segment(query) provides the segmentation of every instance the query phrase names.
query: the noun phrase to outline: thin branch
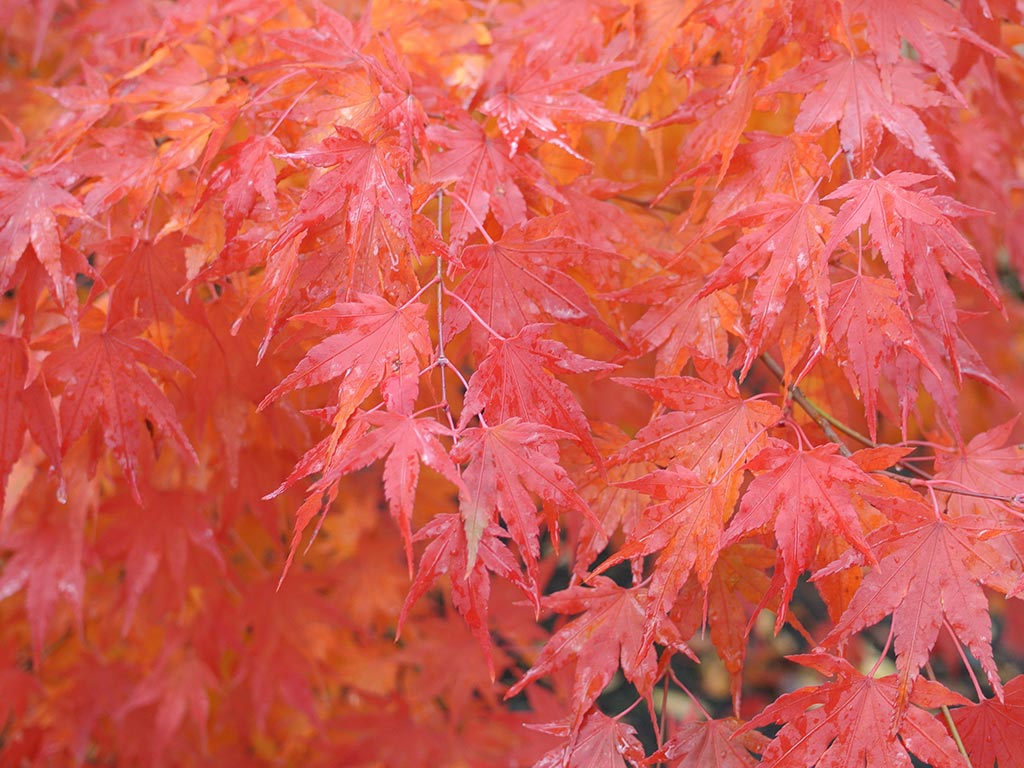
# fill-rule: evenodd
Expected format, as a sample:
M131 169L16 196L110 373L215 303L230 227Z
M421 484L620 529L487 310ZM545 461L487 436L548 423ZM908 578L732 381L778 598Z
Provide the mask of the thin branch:
M801 406L822 430L828 439L838 445L843 456L849 457L852 453L835 431L831 422L823 411L806 397L798 386L789 386L787 390L791 398ZM780 365L767 353L763 353L760 358L773 374L782 382L784 381L784 372Z

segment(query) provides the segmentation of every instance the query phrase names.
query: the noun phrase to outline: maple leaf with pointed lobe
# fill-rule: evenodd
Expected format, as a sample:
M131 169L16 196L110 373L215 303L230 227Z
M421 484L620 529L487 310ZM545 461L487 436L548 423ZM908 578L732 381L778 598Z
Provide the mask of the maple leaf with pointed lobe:
M764 93L783 92L805 94L793 129L799 132L822 133L838 122L842 148L852 156L859 172L870 167L881 141L883 127L908 149L951 179L952 174L937 151L918 113L919 109L939 105L943 99L939 93L929 89L907 59L900 60L902 65L892 71L890 87L884 88L875 57L867 54L855 55L843 48L836 47L832 59L812 58L788 72L765 89Z
M677 461L691 470L701 479L711 482L762 448L767 442L766 430L780 418L781 410L771 403L755 398L743 399L730 390L690 377L656 377L647 379L618 377L614 381L641 391L674 410L657 416L611 459L613 464L637 461Z
M0 333L0 371L4 372L0 379L0 510L3 510L7 481L13 467L21 454L26 428L45 453L53 468L59 472L61 465L60 438L52 403L41 378L34 376L30 370L32 359L24 339Z
M285 154L285 149L279 140L273 135L251 136L227 150L227 159L215 168L197 206L206 205L214 195L223 195L223 210L226 227L226 240L237 234L244 220L253 215L259 199L263 199L268 217L272 220L278 215L277 188L277 172L272 159Z
M832 285L827 318L828 338L832 345L826 354L848 364L842 367L856 394L863 400L866 419L871 439L876 440L878 426L876 417L878 397L883 376L883 364L894 362L901 349L909 351L926 367L931 367L909 317L898 305L898 288L890 279L857 275ZM815 354L822 352L820 346Z
M34 668L39 669L48 630L60 597L71 603L78 630L83 626L86 579L87 544L85 540L85 522L95 505L97 495L82 471L69 467L67 479L67 506L52 507L29 525L11 526L0 532L0 551L7 552L0 570L0 602L24 589L25 612L30 632Z
M551 370L567 373L582 373L612 370L616 365L589 359L571 352L560 342L542 337L551 326L547 324L534 324L523 328L512 338L491 338L486 356L470 378L458 426L463 429L474 416L480 415L489 422L498 423L514 418L549 426L568 433L578 439L596 463L601 461L593 441L586 415L569 386L552 375Z
M884 77L891 77L892 68L906 58L905 45L911 46L916 58L932 67L950 91L962 100L963 98L952 77L949 50L957 50L948 46L947 40L970 42L979 48L997 56L1002 54L998 50L989 45L969 27L965 18L958 8L937 0L911 0L897 4L879 0L854 0L844 7L850 17L861 16L867 23L868 39L877 55Z
M871 533L867 538L877 559L840 619L822 642L822 647L833 646L891 615L899 686L899 702L904 704L945 624L971 651L999 696L1003 692L993 654L991 620L983 584L998 585L998 575L1011 569L995 547L985 539L986 530L976 518L952 518L916 500L911 493L907 498L866 496L870 502L891 517L894 522ZM845 564L842 559L829 567L836 570Z
M935 480L949 479L963 488L974 489L998 496L1014 497L1024 492L1024 447L1019 444L1009 444L1019 416L973 437L968 443L936 452ZM956 516L973 513L991 515L999 520L1007 517L999 504L988 499L952 494L945 504L948 511Z
M824 654L803 654L787 658L835 679L830 682L783 695L741 729L739 734L774 723L784 724L764 751L759 764L768 768L810 768L814 766L911 766L911 754L935 768L964 768L966 764L943 724L925 710L952 704L965 704L966 700L937 683L921 679L917 680L909 697L911 705L897 722L898 685L894 675L879 679L862 675L843 659Z
M679 375L691 359L696 362L711 361L724 366L729 358L729 335L741 336L740 306L735 297L722 290L698 299L705 282L703 272L694 264L675 265L673 273L659 275L624 291L617 292L613 298L628 302L640 302L648 306L643 316L630 327L628 337L633 354L656 350L656 376Z
M665 744L647 759L645 764L667 763L670 768L704 768L712 765L716 768L752 768L758 763L754 756L762 753L770 740L754 730L736 734L743 722L735 718L724 718L682 723L675 727L675 731Z
M743 680L742 673L748 649L748 638L752 628L750 618L762 605L778 614L780 599L777 591L771 591L772 579L765 573L776 561L777 553L753 541L747 541L727 547L717 554L712 573L705 587L693 573L680 591L671 614L684 637L691 637L696 633L706 631L729 674L734 709L739 709ZM791 611L785 619L795 627L799 627ZM695 610L701 604L704 610Z
M294 370L263 399L259 406L261 410L287 392L339 379L337 411L334 417L335 434L339 435L354 410L379 386L389 408L401 412L409 411L417 395L419 384L420 361L432 353L425 316L426 304L413 301L397 307L381 297L371 294L359 294L354 301L337 303L328 308L298 315L293 318L326 328L332 333L312 348Z
M696 298L703 298L724 287L757 275L749 305L750 323L746 335L747 349L741 374L743 378L756 357L762 352L769 334L784 309L786 295L795 282L805 300L813 309L819 325L819 338L823 337L829 288L828 256L823 238L830 228L832 213L825 206L780 195L769 195L765 199L723 221L720 226L742 225L750 228L725 255L721 266L711 274Z
M312 511L311 499L319 500L341 477L384 459L383 486L391 514L398 524L405 544L410 573L412 569L412 516L421 463L442 475L461 491L465 491L460 472L438 437L451 436L450 429L434 420L388 411L357 413L352 419L349 428L339 442L328 436L304 456L286 481L266 498L276 497L302 477L317 473L318 478L309 488L309 497L302 510ZM296 521L291 547L284 571L288 569L297 549L301 535L312 518L301 513Z
M721 486L704 483L691 470L675 464L672 469L657 471L620 485L647 494L660 503L651 504L631 531L629 539L615 554L603 562L593 573L598 574L621 562L658 553L652 576L647 586L646 622L642 640L643 647L649 643L658 624L657 617L670 612L691 571L695 569L699 581L706 589L717 557L723 526L731 511L726 502L726 490Z
M744 492L740 506L719 545L723 548L771 525L778 545L777 577L781 572L785 583L783 606L788 604L800 576L811 564L820 541L826 533L840 536L852 545L871 562L874 558L863 531L857 508L856 488L864 486L875 487L878 483L848 458L838 454L839 446L832 443L799 451L786 443L775 440L744 466L757 475ZM778 615L777 626L781 626L785 613L784 606Z
M59 328L47 341L55 347L42 365L46 375L64 383L59 411L64 451L85 432L93 422L98 420L106 445L120 465L137 501L141 499L138 486L139 470L140 433L146 421L169 437L185 459L198 464L198 458L179 422L173 405L142 366L169 374L190 374L187 368L138 335L147 325L146 321L127 319L107 328L99 311L83 317L83 332L78 346L70 345L66 327Z
M644 642L644 634L652 634L657 641L696 659L668 620L656 621L652 633L646 629L646 589L621 587L606 576L596 576L589 586L574 586L544 597L542 603L544 609L562 614L583 613L557 631L547 642L531 668L506 694L506 699L513 697L529 684L574 660L576 664L573 694L573 730L577 730L587 712L619 669L643 696L650 693L656 678L657 655L652 644Z
M614 255L563 236L537 236L528 227L515 227L505 231L500 240L484 245L469 245L460 253L452 272L463 275L452 292L461 298L497 333L508 336L518 333L526 326L540 321L567 322L594 330L613 341L619 340L602 318L585 288L569 272L574 268L597 270L597 263L617 260ZM445 314L445 333L453 337L473 321L469 312L461 303L454 303Z
M208 576L204 571L207 563L197 563L193 553L200 550L213 563L218 576L224 576L225 563L207 515L207 508L213 502L198 492L182 489L160 490L144 486L144 508L122 496L100 510L111 522L104 528L96 546L100 556L123 562L125 601L122 636L126 635L133 621L140 600L146 597L147 606L161 613L180 610L188 587ZM163 579L169 579L174 595L154 591L153 586L162 586Z
M398 619L398 635L413 605L444 574L450 577L452 602L483 649L492 679L494 672L488 616L488 605L490 594L490 574L494 573L512 584L525 594L539 610L536 584L529 572L525 577L517 566L514 556L502 539L508 535L496 524L489 525L478 533L472 562L463 516L455 514L442 514L434 517L416 533L416 540L429 540L420 559L415 579L410 587Z
M202 748L206 749L207 729L210 712L210 692L220 688L219 680L208 664L183 642L167 645L145 678L138 683L114 715L115 721L119 721L132 712L141 708L154 707L152 741L146 744L150 760L157 759L175 736L179 736L187 714L197 729Z
M838 211L826 249L830 253L850 234L866 224L872 242L879 250L899 291L899 296L906 308L908 296L907 272L912 275L924 300L924 307L937 323L955 371L959 377L959 357L956 350L958 324L953 294L944 275L944 270L977 286L996 307L1001 305L975 249L953 225L952 219L983 213L930 190L914 191L908 188L931 178L925 175L900 171L895 171L878 178L852 179L824 199L847 199Z
M31 245L36 258L48 275L58 303L62 307L75 303L75 273L67 271L65 261L61 254L62 227L58 225L58 216L82 219L88 217L80 201L65 188L77 178L73 172L58 165L41 168L33 172L10 160L0 157L0 291L6 291L12 287L12 279L19 261L23 259L27 247Z
M578 493L571 478L559 462L558 440L572 438L569 434L548 426L510 418L495 426L466 429L460 433L458 444L451 450L451 458L458 463L468 462L462 473L463 485L460 489L460 510L464 523L469 568L476 563L481 538L487 530L497 524L499 516L505 523L525 562L531 579L535 579L539 549L539 531L536 508L530 493L542 498L548 513L548 525L553 540L558 540L556 511L572 510L588 518L594 526L601 526Z
M1022 768L1024 761L1021 746L1024 742L1024 676L1018 675L1004 685L1004 700L984 699L978 703L970 703L952 710L953 720L970 757L973 768Z
M549 44L544 45L518 46L507 65L502 81L494 93L480 107L481 111L496 118L498 125L510 148L510 156L515 154L525 131L530 130L539 138L553 143L571 153L576 154L569 145L562 124L592 121L603 121L639 126L637 121L611 111L598 101L582 93L584 89L606 75L629 66L631 62L615 61L579 63L566 60L573 50ZM616 52L605 50L604 59L612 59Z
M624 768L628 766L640 766L644 761L644 750L632 726L617 719L610 718L595 708L587 713L577 731L573 731L571 723L557 723L531 727L546 733L563 737L568 742L546 754L535 764L533 768Z
M449 127L429 125L426 134L436 150L430 156L431 180L437 182L455 182L451 222L450 244L455 248L462 244L471 233L483 226L488 213L492 213L499 224L506 228L516 226L526 219L527 203L519 184L537 185L556 200L562 197L543 180L544 170L534 158L522 155L514 156L505 138L488 136L483 127L467 117L460 117Z
M754 69L749 77L726 84L698 90L683 104L672 113L653 124L654 128L681 123L694 125L679 151L676 173L662 192L654 198L657 203L681 182L691 178L698 178L698 190L704 178L716 173L720 182L730 165L754 106L754 100L761 82L759 71Z

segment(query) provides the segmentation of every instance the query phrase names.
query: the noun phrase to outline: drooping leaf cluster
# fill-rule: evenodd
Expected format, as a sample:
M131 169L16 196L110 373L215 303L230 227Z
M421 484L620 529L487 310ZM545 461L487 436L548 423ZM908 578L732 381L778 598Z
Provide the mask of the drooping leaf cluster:
M1024 720L1012 632L1024 617L1024 451L1017 419L1024 396L1024 21L1014 0L499 0L35 2L0 4L0 598L0 765L730 766L911 765L1019 766Z

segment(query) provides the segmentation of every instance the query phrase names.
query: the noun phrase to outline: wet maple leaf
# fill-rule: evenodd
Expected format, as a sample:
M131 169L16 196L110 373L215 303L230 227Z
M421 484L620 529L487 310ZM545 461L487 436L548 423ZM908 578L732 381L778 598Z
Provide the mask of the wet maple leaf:
M845 660L825 654L805 654L788 658L835 679L831 682L783 695L740 730L739 734L776 722L784 725L764 751L760 764L768 768L809 768L813 766L911 766L911 754L935 768L964 768L966 764L943 724L925 710L943 705L967 703L962 697L933 682L918 679L909 696L910 705L894 732L897 710L898 685L894 676L877 679L860 674Z
M906 60L892 72L890 88L883 87L878 65L873 55L855 55L837 46L831 60L813 59L805 62L770 85L764 92L784 92L805 94L794 128L798 132L820 133L838 123L843 149L854 157L857 168L869 168L881 141L883 127L903 145L948 177L952 175L935 146L918 114L918 109L941 103L941 96L926 85Z
M61 464L60 439L52 403L41 379L37 377L30 379L30 353L23 339L0 333L0 369L5 375L0 376L0 510L3 510L7 479L22 450L24 436L26 428L39 446L43 449L54 468L59 471ZM4 518L0 511L0 522Z
M660 503L650 504L630 533L630 540L593 572L600 573L621 562L658 553L651 579L647 586L646 626L642 641L644 647L651 641L658 617L671 611L686 580L694 568L700 584L706 588L716 561L723 527L731 510L727 503L724 487L704 483L691 471L680 465L668 470L659 470L621 485L647 494Z
M891 615L899 686L899 703L904 703L937 640L940 628L946 623L958 639L968 647L979 662L993 688L1001 695L1002 689L992 650L992 632L987 600L982 586L1009 568L996 548L984 538L985 531L974 518L951 518L911 498L867 496L868 500L892 518L893 523L875 531L867 538L879 562L872 567L837 624L822 641L822 647L832 646Z
M266 498L276 497L300 478L316 473L319 477L309 488L310 496L302 508L311 512L310 499L317 500L344 476L384 459L383 487L390 511L399 526L405 544L410 573L412 569L412 525L413 504L420 475L420 463L439 473L461 490L465 490L460 473L439 437L451 435L450 429L432 419L414 417L400 413L376 411L356 414L342 441L334 441L332 435L325 438L301 460L287 480ZM312 518L301 514L296 522L291 547L284 571L288 569L297 549L301 534Z
M455 182L450 243L454 249L462 244L472 232L483 226L488 213L492 213L500 225L511 228L526 219L527 205L520 183L526 186L539 185L556 199L560 197L555 190L542 181L544 174L542 167L530 156L512 156L511 147L504 138L487 136L482 126L467 118L460 118L451 127L429 126L426 134L436 149L431 156L431 179L437 182Z
M269 218L276 217L278 211L277 190L276 186L277 174L273 158L285 154L285 149L279 140L272 135L250 137L227 150L228 158L213 171L198 205L208 204L214 195L224 195L223 209L226 226L226 237L230 239L237 233L244 219L253 215L259 198L263 200Z
M723 221L721 226L742 225L750 228L725 255L721 266L711 274L696 298L702 298L721 288L757 275L749 306L750 322L746 335L748 345L741 374L743 378L756 357L762 352L769 334L782 312L790 286L797 284L807 304L813 308L819 325L819 339L824 337L825 315L829 291L828 262L829 253L825 247L824 238L831 225L832 215L830 210L818 204L778 195L770 195L765 199Z
M1024 677L1017 676L1004 685L1004 700L984 699L978 703L969 703L952 711L952 716L958 731L971 759L973 768L1021 768L1024 764L1021 746L1024 742Z
M693 470L698 477L709 482L730 471L746 458L753 455L765 445L767 440L766 429L777 421L782 413L777 406L759 399L743 399L729 391L692 377L657 377L649 379L616 378L617 382L641 391L674 410L657 416L611 459L614 464L639 460L660 462L674 460Z
M909 318L898 304L898 289L890 279L858 275L832 285L828 314L828 336L832 346L828 353L844 363L843 370L853 386L854 392L862 398L870 437L875 440L877 436L877 405L883 374L883 364L893 362L902 348L915 355L925 367L932 367L925 354Z
M514 556L502 539L508 535L496 524L488 526L480 531L476 541L474 559L470 561L469 545L462 515L442 514L436 516L418 531L415 538L429 541L420 559L416 576L410 588L398 620L398 634L408 617L412 607L443 574L450 577L453 604L484 651L490 674L493 680L494 669L488 620L488 606L490 594L490 573L496 574L522 591L537 607L536 584L528 574L524 577L516 564Z
M617 337L602 318L586 290L569 272L575 268L597 269L597 262L616 261L615 256L566 237L534 237L523 227L506 230L500 240L486 245L467 246L459 256L455 272L462 275L453 292L460 297L499 334L510 336L519 332L527 325L543 321L566 322L590 328L615 341ZM462 331L472 320L470 313L462 304L455 303L445 314L445 333L454 335Z
M59 305L64 306L75 300L75 274L67 272L61 254L62 228L58 223L59 216L82 219L88 217L80 201L65 189L76 179L73 172L59 165L40 168L34 171L25 170L21 165L0 157L0 291L10 290L16 266L24 256L27 247L31 245L36 258L46 271Z
M754 756L763 752L769 740L757 731L749 731L736 735L743 722L735 718L688 722L677 725L675 731L665 744L647 759L647 764L667 763L670 768L702 768L713 765L717 768L752 768L759 763Z
M425 317L426 306L418 302L410 302L397 307L381 297L370 294L359 294L355 301L338 303L329 308L295 316L294 320L305 321L328 329L332 334L313 347L294 370L263 399L258 408L263 409L287 392L339 379L337 412L334 417L335 434L339 436L353 411L378 386L392 409L402 412L410 408L417 394L421 360L432 354Z
M71 603L78 631L83 627L86 575L87 545L85 539L86 516L94 511L96 495L83 473L71 470L68 475L68 504L57 508L32 525L12 526L0 534L0 550L8 553L0 571L0 601L24 590L25 611L30 631L34 668L39 669L48 632L60 597Z
M549 426L568 433L577 438L595 461L601 461L590 433L589 423L582 408L569 386L552 375L551 370L567 373L583 373L613 369L615 365L589 359L571 352L562 343L542 337L550 325L536 324L525 327L513 337L505 339L491 338L487 354L470 379L458 425L463 429L475 416L480 415L490 423L498 423L514 418Z
M908 286L907 273L912 274L924 301L925 308L937 323L955 371L959 374L955 301L944 274L944 270L977 286L995 306L1000 306L1000 301L982 266L978 252L953 225L953 219L982 213L929 190L915 191L908 188L931 178L921 174L895 171L878 178L852 179L824 199L847 199L838 212L826 249L830 253L851 233L866 224L872 242L879 250L899 291L900 300L907 306Z
M84 317L82 338L77 347L71 345L64 327L49 339L56 347L43 363L43 370L46 375L64 383L59 410L64 451L98 419L107 446L121 467L137 501L141 499L138 488L140 435L146 420L169 437L186 459L198 464L198 458L182 428L170 401L142 366L169 374L189 374L189 370L138 335L148 323L144 321L126 319L109 328L103 326L103 319L97 312Z
M952 480L959 485L971 489L983 489L986 493L1011 497L1024 492L1024 448L1019 444L1010 444L1012 433L1019 419L1015 417L1009 421L976 435L967 444L937 452L935 478ZM998 519L1006 516L992 500L953 494L948 500L946 509L956 516L973 513L990 514Z
M649 693L655 681L657 655L652 645L644 643L647 591L638 588L626 589L605 576L596 576L590 586L573 586L545 597L542 602L543 608L562 614L583 613L557 631L547 642L531 668L506 694L506 699L514 696L532 682L575 659L577 664L573 694L573 730L577 730L586 713L619 669L643 696ZM653 633L657 640L693 657L670 622L663 620L656 623Z
M603 121L639 126L637 121L610 111L601 103L581 92L606 75L629 66L631 62L609 61L589 63L566 61L567 56L573 53L572 49L550 45L529 47L521 45L514 52L496 92L481 105L481 111L496 118L500 129L509 144L510 156L517 152L519 144L527 129L542 139L552 142L573 154L562 126L567 123ZM614 54L606 51L604 58L611 59Z
M850 460L838 454L839 445L831 444L814 447L809 450L797 450L788 444L776 443L766 448L744 466L757 475L744 492L740 507L721 540L720 547L724 548L757 531L772 525L778 545L777 577L781 572L785 583L783 605L778 615L777 626L781 626L785 611L800 576L811 564L820 541L826 533L841 536L872 562L874 556L865 538L857 508L857 487L877 487L877 482Z
M131 692L114 716L114 720L122 720L127 714L144 707L154 707L152 741L146 744L150 760L157 760L174 737L179 736L187 714L196 727L203 750L206 751L207 727L210 710L210 693L220 687L217 676L203 660L188 648L171 643L165 649L150 672Z
M569 434L548 426L510 418L495 426L467 429L461 432L459 442L451 451L453 461L468 463L462 474L464 486L460 491L460 509L465 529L468 568L475 565L482 535L497 523L499 516L505 523L525 562L532 580L536 576L536 562L540 552L537 512L531 493L540 497L548 508L549 527L553 540L558 540L556 511L572 510L590 519L596 527L600 525L579 494L567 472L559 463L558 439L571 438Z
M629 329L630 348L638 352L656 351L656 376L679 375L690 360L715 362L724 366L729 358L729 334L740 335L740 307L734 296L722 291L698 299L705 282L700 269L675 267L679 274L660 275L615 295L616 299L629 302L641 302L649 306L643 316Z
M532 727L543 732L563 737L568 742L546 754L535 764L534 768L622 768L641 765L644 760L644 750L632 726L617 719L608 717L595 708L585 715L576 733L569 724L557 723Z
M213 564L217 573L223 576L225 564L205 509L212 503L200 493L181 490L157 490L144 486L145 507L141 507L123 496L104 506L102 512L110 521L96 545L101 556L120 559L124 562L125 605L122 635L126 635L133 621L140 600L146 595L148 607L169 613L180 609L181 605L159 593L153 594L151 587L167 577L174 588L169 593L178 598L185 595L191 579L198 580L203 576L205 563L197 563L194 554L199 550Z
M991 47L969 27L966 20L958 8L933 0L912 0L898 5L881 0L854 0L845 9L850 17L861 16L867 23L868 38L877 55L884 76L891 77L891 69L904 58L904 45L911 46L918 59L933 68L949 90L963 100L952 76L948 41L967 41L998 56L999 50Z

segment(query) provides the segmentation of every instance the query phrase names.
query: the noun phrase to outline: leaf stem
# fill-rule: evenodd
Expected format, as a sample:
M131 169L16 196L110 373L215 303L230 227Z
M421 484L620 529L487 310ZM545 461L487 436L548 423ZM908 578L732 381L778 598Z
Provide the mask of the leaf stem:
M449 294L449 296L465 308L469 313L486 331L494 337L502 341L507 341L506 337L496 331L461 297L454 293Z
M955 742L960 753L963 757L968 767L973 768L972 762L953 719L948 706L943 703L940 708L947 726ZM927 678L933 682L938 682L929 660L925 665L925 670Z

